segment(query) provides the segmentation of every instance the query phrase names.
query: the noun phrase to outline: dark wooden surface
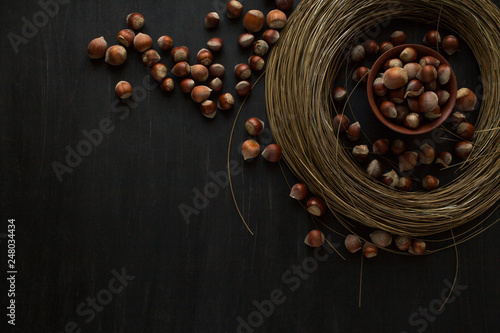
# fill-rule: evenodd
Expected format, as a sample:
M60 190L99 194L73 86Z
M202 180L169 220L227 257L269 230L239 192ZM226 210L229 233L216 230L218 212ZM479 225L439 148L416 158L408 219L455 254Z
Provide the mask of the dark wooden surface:
M201 116L196 105L177 88L169 95L158 89L149 90L142 100L127 108L115 101L114 86L119 80L127 80L139 90L153 84L137 53L131 51L126 65L113 69L101 61L91 61L85 54L90 39L103 35L111 45L128 12L141 11L147 19L144 31L154 38L168 33L176 44L190 47L190 61L211 36L223 37L226 45L216 60L226 65L225 90L233 93L235 80L231 72L234 65L245 61L251 53L240 50L234 39L242 32L241 21L224 19L216 30L207 31L202 23L206 12L222 11L225 1L73 1L58 5L58 10L16 53L8 39L8 33L22 34L23 16L30 20L42 9L36 1L1 2L0 8L2 44L0 55L2 81L0 85L1 193L0 235L6 233L7 218L16 218L17 268L15 329L6 324L6 239L1 238L2 332L156 332L238 332L239 318L253 322L259 332L418 332L495 332L500 324L498 230L497 225L458 248L458 293L439 314L412 314L436 305L455 275L456 259L454 249L419 258L384 254L363 264L362 307L358 307L361 256L347 254L341 237L324 230L347 260L323 250L320 263L302 240L313 226L306 212L291 198L279 167L261 160L244 164L236 148L246 138L243 123L250 116L266 118L263 80L257 85L237 122L231 156L236 171L233 179L237 200L255 236L250 235L240 220L225 180L211 190L219 192L205 202L199 202L197 213L190 216L188 224L178 208L182 204L193 207L196 193L215 180L209 175L225 173L228 138L237 110L221 112L211 121ZM68 146L74 150L85 137L82 131L97 129L105 118L113 124L100 143L59 181L52 167L54 160L64 165ZM246 8L272 9L272 1L242 1ZM110 294L109 304L93 309L86 302L97 297L105 301ZM130 276L121 289L115 276L123 271ZM477 78L477 67L463 66L468 78ZM330 214L325 219L333 228L343 231ZM311 273L294 273L295 267L304 264ZM489 224L500 217L497 212L486 219ZM167 53L162 55L169 69L172 65ZM285 166L287 180L296 181ZM270 298L280 303L268 308ZM270 144L270 135L260 139Z

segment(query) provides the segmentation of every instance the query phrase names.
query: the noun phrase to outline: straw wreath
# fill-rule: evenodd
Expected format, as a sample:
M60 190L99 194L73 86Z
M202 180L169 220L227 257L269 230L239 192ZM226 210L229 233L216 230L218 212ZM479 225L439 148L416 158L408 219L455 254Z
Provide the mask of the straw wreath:
M335 216L349 230L353 228L349 221L354 221L373 228L382 229L394 234L422 237L447 231L479 218L497 203L500 196L500 44L500 11L490 0L427 0L413 1L379 0L364 1L302 0L290 17L282 38L269 57L266 74L266 100L269 124L276 142L282 147L284 160L295 175L314 193L322 198ZM431 192L405 192L394 190L369 177L333 131L332 116L335 112L330 95L336 78L345 62L345 51L358 40L363 33L383 21L396 18L436 24L451 31L468 44L478 62L484 87L473 152L462 164L460 173L454 181ZM477 225L469 230L468 238L478 233Z

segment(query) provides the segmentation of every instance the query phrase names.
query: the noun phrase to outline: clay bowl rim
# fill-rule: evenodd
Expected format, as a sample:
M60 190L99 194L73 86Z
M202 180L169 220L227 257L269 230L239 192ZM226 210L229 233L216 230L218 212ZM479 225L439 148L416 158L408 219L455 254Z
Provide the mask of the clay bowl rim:
M416 129L411 129L392 122L384 117L381 113L375 101L373 90L373 83L380 70L387 60L394 58L399 58L399 54L407 47L412 47L417 51L419 59L425 56L432 56L439 60L441 64L447 64L451 66L448 62L442 55L430 48L419 44L405 44L394 47L385 52L376 60L371 69L368 77L367 86L367 93L370 106L376 117L388 128L396 132L407 135L417 135L427 133L439 127L451 114L455 106L457 94L457 83L454 71L451 68L451 74L450 81L445 85L445 89L451 94L447 102L441 109L441 117Z

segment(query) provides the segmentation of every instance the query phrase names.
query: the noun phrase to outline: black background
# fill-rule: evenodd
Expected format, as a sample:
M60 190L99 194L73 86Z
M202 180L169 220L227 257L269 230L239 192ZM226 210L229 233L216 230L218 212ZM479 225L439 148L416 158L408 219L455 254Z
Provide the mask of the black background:
M15 330L6 324L6 238L0 238L2 255L1 331L24 332L64 332L68 322L74 322L82 332L236 332L239 316L247 320L256 309L254 302L268 300L274 289L280 289L286 298L254 331L263 332L416 332L422 325L411 326L409 317L441 296L442 291L455 275L456 257L453 249L422 257L399 256L384 252L363 264L362 307L358 308L361 255L350 255L343 246L343 237L323 229L347 260L333 253L292 292L293 283L282 279L292 267L315 255L302 241L313 224L301 206L288 197L288 188L278 165L260 159L244 164L237 148L247 137L243 124L246 118L256 116L266 120L264 79L256 86L237 120L230 158L241 172L233 177L236 199L255 236L249 234L238 215L227 185L186 223L178 207L183 203L192 207L196 191L213 181L209 174L226 171L227 149L232 124L242 100L237 98L236 107L209 120L201 116L196 105L177 88L170 94L154 88L121 120L124 111L116 112L115 83L124 79L139 88L154 83L136 52L131 51L125 65L113 69L102 61L90 61L85 52L90 39L103 35L111 46L118 31L125 28L125 16L136 10L146 15L145 31L155 39L164 34L172 36L175 45L187 45L191 51L190 62L195 63L195 54L212 37L223 37L226 46L215 60L227 66L224 91L234 92L233 66L248 59L250 52L240 49L235 40L242 31L241 20L228 20L224 14L225 1L73 1L59 5L58 12L15 52L7 36L11 32L21 35L24 16L30 21L41 8L36 1L2 2L0 9L2 28L0 103L1 117L1 233L7 233L7 219L16 218L16 259L17 264L16 299L17 313ZM495 226L458 248L458 285L468 287L442 311L427 321L426 332L494 332L499 327L498 255L499 227ZM59 182L51 165L55 161L65 164L67 146L75 148L85 137L82 131L96 129L104 118L111 119L114 130ZM89 297L95 297L122 268L135 278L88 323L75 309ZM396 19L380 36L385 36L403 25L418 43L426 28ZM204 29L203 18L209 11L218 11L223 19L215 30ZM464 62L459 71L474 85L478 76L477 67ZM242 1L246 9L271 10L274 1ZM345 232L330 214L323 220L339 232ZM162 54L165 65L172 67L168 54ZM283 164L288 182L296 181ZM265 145L271 142L269 134L260 138ZM493 222L500 217L497 212L486 221ZM465 46L463 62L468 61Z

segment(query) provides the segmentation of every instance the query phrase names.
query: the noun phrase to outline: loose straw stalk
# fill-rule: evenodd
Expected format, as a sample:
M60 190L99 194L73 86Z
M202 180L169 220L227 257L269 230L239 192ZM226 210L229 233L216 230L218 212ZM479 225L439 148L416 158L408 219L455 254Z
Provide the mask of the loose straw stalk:
M269 123L276 141L282 147L284 160L295 175L308 185L310 190L323 198L335 215L356 221L370 227L383 229L392 233L417 237L444 232L476 219L497 204L500 194L500 131L492 129L500 128L500 65L500 10L489 0L432 0L410 1L388 0L360 1L302 0L290 18L282 38L269 57L266 75L266 99ZM462 171L453 182L429 193L395 191L369 178L332 131L332 116L334 112L330 95L333 83L344 63L346 50L358 40L362 34L378 23L395 18L427 22L439 22L440 26L453 31L465 41L474 53L480 67L484 91L474 149L469 159L464 163Z

